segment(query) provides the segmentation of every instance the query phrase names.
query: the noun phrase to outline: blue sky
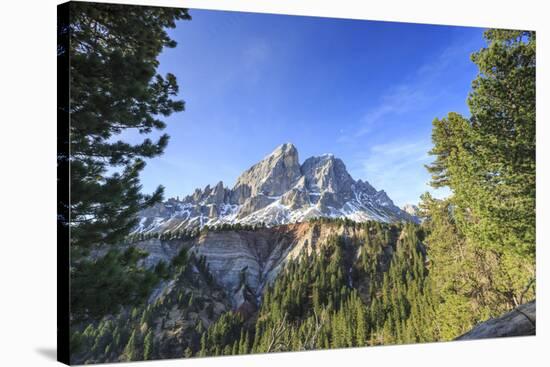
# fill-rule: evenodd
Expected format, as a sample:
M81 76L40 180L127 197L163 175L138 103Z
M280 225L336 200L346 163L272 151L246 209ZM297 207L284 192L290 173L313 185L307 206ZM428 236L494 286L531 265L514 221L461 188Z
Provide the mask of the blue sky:
M229 12L190 10L193 21L181 22L169 33L178 43L177 48L166 50L161 54L159 72L174 72L180 86L180 97L186 101L186 111L166 118L171 139L163 156L149 160L142 176L144 192L152 192L160 183L166 187L165 197L188 195L196 188L222 181L231 188L239 174L284 142L293 142L298 149L301 162L309 156L331 153L342 159L353 177L369 181L377 190L384 189L397 205L418 202L419 195L430 189L427 185L429 177L423 165L431 161L427 153L431 146L431 123L434 118L444 116L451 111L468 114L466 99L477 70L469 58L470 53L483 46L482 29L474 28ZM439 197L447 192L434 192Z

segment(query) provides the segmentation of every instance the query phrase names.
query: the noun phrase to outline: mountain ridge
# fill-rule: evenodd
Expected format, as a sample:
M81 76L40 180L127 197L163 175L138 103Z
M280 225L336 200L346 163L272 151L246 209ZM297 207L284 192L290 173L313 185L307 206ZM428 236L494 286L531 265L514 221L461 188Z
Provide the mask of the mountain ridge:
M418 222L417 218L396 206L384 190L377 191L368 181L354 180L348 172L343 161L331 154L309 157L300 165L298 150L292 143L284 143L264 158L241 173L233 188L226 187L221 180L213 187L208 185L181 199L171 198L141 212L139 223L133 233L151 233L184 230L227 224L265 225L270 226L301 222L315 217L346 218L359 222L374 220L388 223L402 221Z

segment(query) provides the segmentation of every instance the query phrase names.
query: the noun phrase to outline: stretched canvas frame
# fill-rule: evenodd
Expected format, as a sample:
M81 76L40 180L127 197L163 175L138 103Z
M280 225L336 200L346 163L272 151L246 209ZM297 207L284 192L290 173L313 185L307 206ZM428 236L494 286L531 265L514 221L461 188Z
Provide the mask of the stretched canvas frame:
M352 179L342 159L323 152L300 162L297 145L282 140L278 146L266 146L251 168L244 166L233 188L220 183L159 202L160 192L147 196L140 191L141 156L151 159L163 152L167 142L160 140L140 146L112 145L116 136L126 128L142 129L141 134L165 127L163 119L184 109L175 77L157 74L160 50L173 47L171 38L180 34L165 31L184 26L193 10L163 10L153 7L70 2L58 6L58 360L67 364L97 363L261 353L532 335L536 333L535 274L535 31L487 30L485 47L472 59L480 69L468 98L469 116L452 113L433 122L431 158L427 168L434 187L450 187L451 196L440 198L424 195L419 206L398 207L384 190L376 190L369 182ZM273 19L290 18L294 24L338 25L348 20L272 14ZM398 100L366 117L374 120L400 108ZM143 81L136 72L135 82L124 78L130 65L144 68ZM268 57L260 46L245 56L255 60ZM334 137L334 146L349 144L349 135ZM352 29L380 22L354 19ZM354 135L362 138L372 126L361 125ZM135 105L114 93L127 90ZM406 24L385 22L385 27L402 29ZM262 76L250 68L251 84ZM198 9L199 18L208 13L232 14ZM403 87L397 92L415 94ZM111 110L121 115L107 116ZM261 15L248 13L250 19ZM272 90L265 90L267 100Z

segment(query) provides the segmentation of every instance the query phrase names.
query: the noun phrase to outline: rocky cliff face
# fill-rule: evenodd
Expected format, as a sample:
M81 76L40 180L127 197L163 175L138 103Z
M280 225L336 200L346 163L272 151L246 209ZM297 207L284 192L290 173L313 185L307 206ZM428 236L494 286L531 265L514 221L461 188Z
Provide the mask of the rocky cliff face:
M291 144L287 144L282 145L264 159L247 170L237 179L237 183L232 191L231 200L231 204L243 204L252 198L260 196L274 197L283 195L294 186L301 175L297 149Z
M269 226L299 222L316 217L347 218L360 222L368 220L375 220L383 222L408 221L417 221L417 218L396 206L383 190L378 191L365 181L356 181L351 177L342 161L330 154L308 158L300 165L297 149L289 142L278 147L268 156L242 173L232 189L225 187L221 181L214 187L207 186L203 189L199 189L182 200L172 199L144 211L140 215L140 223L134 232L164 232L220 225L226 223L258 224L263 223Z
M184 247L199 257L204 257L210 272L218 284L225 289L235 309L239 308L245 301L256 303L260 298L266 285L274 280L286 262L297 257L303 251L311 252L316 251L332 236L342 236L350 240L366 234L364 229L334 224L306 223L297 223L268 228L262 228L250 231L244 230L208 231L193 239L163 241L159 239L151 239L138 242L134 245L144 250L149 254L143 261L143 265L151 268L161 261L169 263L174 256ZM162 288L157 291L162 292Z

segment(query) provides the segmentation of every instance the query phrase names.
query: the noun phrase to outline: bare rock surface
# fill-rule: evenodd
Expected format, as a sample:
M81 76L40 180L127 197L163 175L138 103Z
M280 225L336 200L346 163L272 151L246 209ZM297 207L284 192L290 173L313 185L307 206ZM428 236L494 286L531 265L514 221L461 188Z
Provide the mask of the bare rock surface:
M133 245L150 253L142 262L142 265L151 268L161 261L169 263L172 259L182 248L186 248L198 257L204 257L209 271L217 283L225 289L235 310L245 302L252 303L260 298L266 286L274 280L287 262L296 258L304 251L310 254L319 250L322 245L328 241L331 236L342 236L349 239L365 234L364 229L358 227L354 229L334 224L306 223L297 223L253 230L238 230L207 231L198 237L187 240L171 240L165 241L157 239L139 241ZM162 282L154 291L150 298L150 303L170 290L173 285L169 282Z
M477 325L473 329L459 337L455 340L467 340L503 337L536 335L536 300L522 305L498 318L491 319Z
M298 152L294 145L286 143L275 149L272 153L256 164L244 172L237 180L232 198L233 204L242 204L248 197L261 195L270 196L280 196L291 188L301 176L300 167L298 157Z

